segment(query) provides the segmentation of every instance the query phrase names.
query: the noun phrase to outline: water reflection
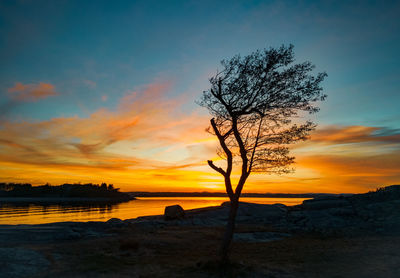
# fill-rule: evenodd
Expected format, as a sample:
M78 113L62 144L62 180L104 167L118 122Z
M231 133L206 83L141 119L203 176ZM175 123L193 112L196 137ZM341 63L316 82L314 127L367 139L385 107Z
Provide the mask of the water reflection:
M40 204L18 203L0 203L0 224L25 224L44 223L58 221L79 221L88 217L91 215L95 215L95 217L89 220L95 220L97 215L106 215L112 213L113 208L118 207L118 204L93 204L89 203L81 204L68 203L54 204ZM49 221L43 220L48 219Z
M211 206L218 206L223 202L227 201L227 198L217 197L149 197L131 201L124 203L113 204L85 203L77 204L73 203L45 204L9 203L4 203L0 202L0 224L36 224L69 221L105 221L114 217L122 219L127 219L142 216L163 214L165 206L179 204L185 209L190 209ZM242 198L241 201L265 204L281 203L287 205L293 205L300 204L305 198Z

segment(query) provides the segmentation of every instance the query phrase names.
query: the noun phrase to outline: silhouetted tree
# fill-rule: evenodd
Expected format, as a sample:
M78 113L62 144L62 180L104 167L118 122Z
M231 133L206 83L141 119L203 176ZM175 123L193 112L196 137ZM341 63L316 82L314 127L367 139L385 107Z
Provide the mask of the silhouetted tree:
M132 199L130 195L119 191L119 188L114 188L113 184L107 185L105 182L100 185L91 183L85 184L77 183L79 184L67 184L52 186L48 183L40 186L33 186L29 184L4 183L0 183L0 196L3 197L67 197L71 198L75 197L92 198L107 198L111 201L117 200L126 201Z
M244 57L238 55L229 60L221 61L222 69L216 75L210 78L211 88L203 93L199 104L207 108L212 116L208 130L217 137L220 145L217 151L218 155L226 161L226 167L218 167L212 160L208 161L209 166L223 176L227 193L230 199L230 212L221 250L222 262L227 262L230 244L233 236L236 216L239 204L239 199L244 185L251 172L284 173L291 171L287 166L294 162L294 157L289 156L289 145L297 141L306 139L310 131L316 127L310 120L300 124L300 117L303 111L313 113L319 110L315 105L316 101L322 100L326 97L323 93L320 84L327 75L323 73L312 75L313 65L309 62L294 64L293 45L256 51ZM240 177L237 184L233 185L231 180L232 170L236 162L240 167Z

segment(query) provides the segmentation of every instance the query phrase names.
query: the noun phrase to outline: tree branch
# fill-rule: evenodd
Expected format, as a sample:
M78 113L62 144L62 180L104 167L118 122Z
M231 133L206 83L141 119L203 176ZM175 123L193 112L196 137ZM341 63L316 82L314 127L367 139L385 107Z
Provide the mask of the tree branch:
M248 174L250 174L250 172L251 172L254 160L254 157L260 136L260 133L262 125L262 120L264 119L260 118L260 122L257 133L256 140L254 144L250 161L249 169L248 170Z
M227 146L225 140L227 135L226 133L223 137L218 129L214 119L213 117L210 121L210 122L222 148L226 154L227 158L227 167L226 174L230 176L232 169L232 165L233 157L232 153Z
M214 119L213 117L210 121L212 127L219 141L222 148L226 154L227 158L227 167L226 171L223 171L223 169L219 168L223 172L221 172L215 168L217 168L209 159L208 163L210 167L217 171L217 172L224 173L226 190L230 198L232 198L234 194L233 193L230 177L232 170L233 161L233 157L232 153L227 146L225 140L231 131L231 130L227 132L223 137L219 131Z
M221 174L225 177L226 176L226 172L221 168L214 165L212 160L209 160L207 161L209 166L213 169Z
M248 176L247 167L248 167L248 163L247 152L240 134L238 130L237 123L237 119L233 117L232 122L232 129L236 140L238 144L242 161L242 167L241 176L239 180L238 184L235 190L235 195L238 199L240 195L244 184Z

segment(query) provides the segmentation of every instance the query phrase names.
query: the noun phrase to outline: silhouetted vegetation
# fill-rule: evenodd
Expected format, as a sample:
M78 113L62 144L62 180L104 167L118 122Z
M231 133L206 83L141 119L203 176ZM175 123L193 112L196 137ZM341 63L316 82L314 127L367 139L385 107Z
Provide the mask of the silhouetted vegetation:
M102 198L128 200L132 198L126 193L119 192L119 188L116 188L111 184L102 183L101 185L89 183L87 184L65 184L54 186L47 184L39 186L33 186L30 184L8 183L0 183L0 197L23 197L46 198Z
M356 194L350 197L351 199L356 201L359 200L365 200L372 203L375 202L380 202L396 200L400 199L400 185L390 185L392 186L381 187L375 190L376 191L371 191L367 193L361 194Z
M226 161L226 166L220 167L211 160L208 161L209 166L224 177L226 191L230 199L230 213L221 253L223 262L227 262L229 246L232 240L239 200L242 190L251 172L278 173L286 173L292 171L288 166L294 162L294 157L289 155L289 146L297 141L306 140L310 132L315 128L315 124L309 121L303 123L299 121L300 116L306 113L314 113L319 110L315 103L325 98L320 85L327 73L312 74L314 67L310 62L295 64L293 45L256 51L243 57L239 55L221 62L222 69L209 79L211 86L209 90L204 91L199 104L207 108L212 116L210 123L209 132L217 137L220 147L217 151L218 155ZM240 166L240 177L237 184L232 184L231 176L234 163Z

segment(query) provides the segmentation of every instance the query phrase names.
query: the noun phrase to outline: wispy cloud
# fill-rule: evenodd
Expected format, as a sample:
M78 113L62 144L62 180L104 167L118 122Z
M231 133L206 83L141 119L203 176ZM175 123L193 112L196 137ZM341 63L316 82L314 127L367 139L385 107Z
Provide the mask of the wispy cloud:
M127 93L119 100L116 109L100 108L86 117L63 117L40 121L27 120L23 121L15 121L7 120L1 123L0 134L0 180L11 180L15 177L22 181L35 182L99 182L104 181L114 183L126 190L224 190L223 181L220 175L208 168L205 160L214 158L217 143L214 137L205 132L209 119L208 115L182 112L181 108L185 101L180 97L173 98L165 97L165 93L172 88L170 82L156 82ZM386 184L396 183L400 178L398 171L400 164L400 131L382 127L360 126L325 126L316 130L309 141L296 145L294 154L297 158L296 170L294 174L279 177L267 175L252 175L244 189L248 192L364 192Z
M189 179L182 176L197 172L189 168L203 165L208 156L210 141L205 140L209 135L203 131L209 118L195 114L185 114L180 112L180 106L182 102L179 97L174 99L164 97L165 92L170 89L171 84L166 82L147 85L139 90L129 92L121 98L117 107L113 110L102 108L92 113L87 117L68 117L54 118L43 121L3 121L0 131L0 164L14 169L19 168L21 173L25 169L35 169L36 173L44 173L50 171L54 174L48 175L49 180L55 177L54 172L65 173L66 177L76 176L80 181L88 171L96 175L104 177L110 175L120 181L123 176L128 183L134 180L138 183L148 184L167 183L171 180L171 176L183 183ZM170 176L169 180L160 181L157 175ZM119 172L119 179L114 173Z
M312 142L320 142L328 144L335 144L358 143L367 142L396 143L400 144L400 130L396 130L390 129L383 127L359 126L330 126L318 129L311 135Z
M14 87L9 88L7 91L10 98L16 101L31 102L37 101L41 99L44 99L48 97L57 95L58 94L55 90L54 85L48 83L44 83L40 82L39 84L24 84L20 82L17 82Z
M91 80L86 79L82 81L84 82L83 83L88 87L92 89L96 88L97 84L97 83Z

